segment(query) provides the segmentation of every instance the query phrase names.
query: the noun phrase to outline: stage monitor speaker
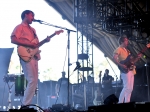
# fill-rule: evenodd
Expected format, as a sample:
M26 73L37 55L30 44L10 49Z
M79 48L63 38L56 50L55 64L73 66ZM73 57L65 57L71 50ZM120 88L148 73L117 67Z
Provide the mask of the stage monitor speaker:
M54 103L58 103L55 101L59 100L57 98L57 96L49 96L51 95L47 96L47 101L48 99L47 105L48 103L47 107L53 107L51 106L56 104Z
M117 104L119 100L118 99L114 94L109 95L104 101L104 104L107 105L113 104Z
M65 106L61 104L56 104L52 105L52 112L70 112L71 111L70 108L72 107L68 106Z

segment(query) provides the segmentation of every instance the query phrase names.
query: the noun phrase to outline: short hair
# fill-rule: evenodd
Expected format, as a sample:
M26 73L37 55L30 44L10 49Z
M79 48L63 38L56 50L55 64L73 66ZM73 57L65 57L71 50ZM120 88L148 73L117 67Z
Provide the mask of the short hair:
M61 72L62 73L62 75L66 75L65 71Z
M106 69L104 70L109 72L109 69Z
M26 14L32 13L34 16L34 12L30 10L24 10L21 15L21 16L22 21L25 17L25 13Z
M127 36L126 34L122 34L120 38L118 39L118 43L120 44L125 41L123 40L128 37Z

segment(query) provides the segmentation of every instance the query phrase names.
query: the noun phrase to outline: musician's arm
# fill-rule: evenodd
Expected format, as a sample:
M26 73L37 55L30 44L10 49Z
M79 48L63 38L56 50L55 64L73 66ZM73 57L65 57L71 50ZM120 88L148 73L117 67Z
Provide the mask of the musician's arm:
M113 59L116 64L124 68L126 68L126 66L122 64L118 61L118 53L114 53Z
M37 46L37 44L33 43L27 39L23 38L18 38L14 35L12 36L11 37L11 43L18 45L29 47L36 48Z
M140 53L139 55L138 53L138 56L134 61L135 64L139 59L140 61L140 58L144 55Z

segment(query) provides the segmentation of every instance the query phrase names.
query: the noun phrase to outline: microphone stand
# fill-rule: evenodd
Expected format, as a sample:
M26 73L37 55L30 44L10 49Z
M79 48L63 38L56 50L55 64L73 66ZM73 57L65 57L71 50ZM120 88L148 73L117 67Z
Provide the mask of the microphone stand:
M106 59L113 71L115 75L116 79L116 84L115 91L115 95L117 95L118 84L117 81L118 78L113 68L109 62L106 55L104 55Z
M68 36L68 99L67 103L68 103L67 105L69 106L69 78L70 70L70 65L69 67L70 63L70 32L76 32L76 31L69 29L68 29L64 27L57 26L43 21L41 20L37 20L39 21L33 21L36 22L40 22L38 23L42 24L54 27L62 29L67 30Z

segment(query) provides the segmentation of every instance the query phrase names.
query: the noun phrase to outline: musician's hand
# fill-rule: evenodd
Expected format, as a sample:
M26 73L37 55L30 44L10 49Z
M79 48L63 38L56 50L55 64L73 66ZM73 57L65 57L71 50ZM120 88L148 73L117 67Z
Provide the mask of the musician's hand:
M125 69L127 69L127 66L122 64L121 63L121 67Z
M141 58L142 56L142 54L138 54L138 58Z
M47 36L48 37L44 40L47 42L48 42L52 39Z
M38 47L38 44L32 43L31 47L33 48L33 49Z

